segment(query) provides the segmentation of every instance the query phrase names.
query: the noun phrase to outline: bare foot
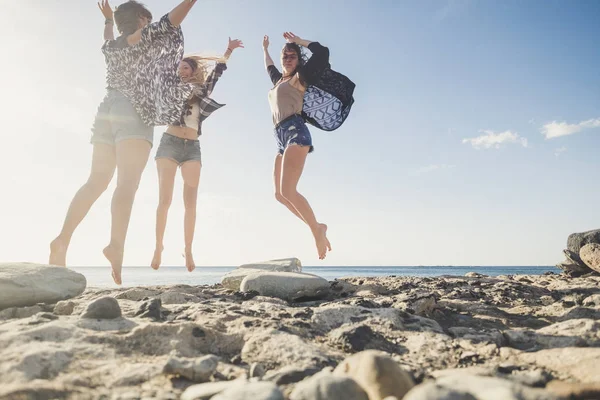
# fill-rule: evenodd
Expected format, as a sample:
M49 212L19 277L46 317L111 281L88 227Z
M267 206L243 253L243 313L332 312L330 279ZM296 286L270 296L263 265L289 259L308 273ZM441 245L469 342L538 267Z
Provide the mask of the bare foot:
M315 235L315 241L319 255L319 259L323 260L326 256L327 251L331 251L331 245L326 235L328 226L325 224L319 224L319 228Z
M154 270L158 270L160 266L161 262L161 258L162 252L164 248L163 246L160 246L160 251L158 247L155 250L151 266Z
M122 268L123 255L123 251L117 249L113 246L109 245L103 251L105 256L111 264L112 270L111 274L115 283L118 285L122 284L121 274Z
M59 237L58 237L52 241L50 245L50 250L51 250L49 258L49 264L59 266L66 266L66 255L68 247L68 242L66 242Z
M187 250L187 248L184 253L184 256L186 260L186 266L188 271L190 272L194 271L196 267L191 250Z

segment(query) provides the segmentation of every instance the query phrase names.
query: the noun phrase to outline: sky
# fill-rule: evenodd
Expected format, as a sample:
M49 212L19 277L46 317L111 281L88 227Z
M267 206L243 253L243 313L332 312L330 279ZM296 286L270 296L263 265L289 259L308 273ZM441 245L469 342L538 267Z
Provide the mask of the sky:
M600 227L600 188L594 175L600 169L600 53L598 49L600 2L593 0L564 1L390 0L255 0L200 0L183 25L187 53L222 54L230 37L244 40L245 48L236 51L211 97L226 105L205 122L201 139L203 161L194 252L198 266L231 266L268 259L296 257L311 266L494 265L551 265L561 261L568 234ZM1 156L0 161L0 261L47 262L50 241L59 233L70 199L87 178L91 162L90 128L105 91L105 67L101 52L103 20L94 0L2 0L0 83ZM272 169L276 149L267 97L271 85L263 67L262 36L271 36L271 53L276 61L285 30L330 47L332 67L356 82L355 105L345 124L333 133L311 129L316 151L310 155L298 189L308 198L319 220L328 224L332 250L325 261L319 261L309 229L274 199ZM158 196L154 146L138 192L126 244L125 265L148 266L153 255L155 212ZM111 184L73 236L67 261L70 266L109 266L100 251L109 242ZM164 265L184 265L182 182L178 175L165 238ZM173 0L145 0L156 19L179 3ZM165 128L156 127L155 145Z

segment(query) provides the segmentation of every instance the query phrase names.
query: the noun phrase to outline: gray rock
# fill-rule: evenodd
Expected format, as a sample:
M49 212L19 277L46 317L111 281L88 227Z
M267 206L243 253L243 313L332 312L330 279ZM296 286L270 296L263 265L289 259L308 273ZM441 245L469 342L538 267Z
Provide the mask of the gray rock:
M392 353L400 353L401 347L385 338L382 334L373 331L371 327L367 325L362 324L358 325L346 325L331 331L328 335L328 342L332 345L346 352L353 353L369 349L381 350Z
M105 296L97 299L89 303L81 318L90 319L113 319L121 317L121 310L118 301L114 298L109 296Z
M581 249L583 247L587 244L594 243L600 244L600 229L579 233L574 233L570 235L567 240L567 249L575 254L575 261L581 261L578 256Z
M130 386L138 386L150 380L154 377L160 374L161 371L159 366L154 364L143 364L133 364L119 365L119 373L115 380L109 383L109 387Z
M600 307L600 294L594 294L584 299L582 305L588 307Z
M226 288L237 291L240 290L240 286L245 277L252 274L257 274L269 272L294 272L301 273L302 267L299 259L295 258L290 258L288 259L282 259L242 265L235 270L228 273L222 278L221 283Z
M265 374L265 367L260 363L252 363L249 370L249 377L252 378L262 378Z
M210 399L214 400L249 400L247 399L256 400L284 400L284 397L282 393L275 384L268 382L258 382L254 383L250 383L243 385L237 385L227 389Z
M253 274L246 276L239 287L241 292L255 291L264 296L274 297L290 301L297 301L307 299L315 299L327 296L329 289L329 282L323 278L308 274L279 272L267 272L269 273Z
M596 243L591 243L583 246L581 249L579 254L582 261L591 269L595 271L600 273L600 244Z
M207 400L220 393L227 389L240 385L244 385L248 382L242 378L237 380L229 381L222 381L205 383L201 384L193 385L187 388L183 393L180 400Z
M63 267L58 267L38 264L24 263L2 263L0 267L0 310L7 308L31 306L41 303L54 303L80 295L86 289L86 280L83 275Z
M522 353L516 356L516 362L533 364L554 372L560 376L570 377L578 382L585 383L598 383L597 365L600 358L600 348L581 348L568 347L542 350L535 352L530 352Z
M320 368L313 367L303 368L296 367L292 366L287 366L275 371L271 371L265 375L263 379L274 383L278 385L285 385L299 382L303 380L307 377L311 376L319 372Z
M134 315L134 316L142 318L149 318L157 321L162 319L162 315L161 311L162 303L160 298L154 298L149 300L145 301L139 306Z
M321 372L297 384L290 395L290 400L370 400L367 394L357 382L350 378L345 376L337 376L327 372Z
M208 355L197 359L183 359L171 356L164 367L163 372L167 374L176 374L195 382L207 382L216 370L218 365L219 359L217 356L212 355Z

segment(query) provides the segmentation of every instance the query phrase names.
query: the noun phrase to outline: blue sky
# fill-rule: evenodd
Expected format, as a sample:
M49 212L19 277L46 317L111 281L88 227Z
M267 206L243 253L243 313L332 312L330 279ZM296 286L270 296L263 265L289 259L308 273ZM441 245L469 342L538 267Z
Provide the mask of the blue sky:
M598 50L600 3L593 1L448 1L336 0L282 1L200 0L183 26L187 52L222 53L229 37L242 39L247 48L235 52L212 97L228 105L212 115L203 128L203 162L195 253L198 265L232 265L264 259L297 256L307 265L546 265L560 262L568 233L598 228L600 190L593 176L600 166L596 153L600 143L600 54ZM103 20L93 0L9 1L2 4L6 22L0 28L0 42L13 56L0 65L5 155L0 159L2 194L0 216L3 245L1 261L46 261L48 243L59 230L70 199L87 176L91 159L90 126L104 91L104 64L100 49ZM308 229L273 199L272 167L275 148L267 98L270 83L263 69L261 36L270 34L274 59L283 43L283 30L329 46L332 66L356 81L355 106L345 125L335 132L312 131L316 151L309 158L300 188L313 205L318 218L330 226L330 237L334 250L323 263L318 260ZM151 158L145 172L132 218L125 259L126 265L147 265L151 259L157 190L155 164ZM68 261L72 265L107 265L100 252L108 240L110 188L96 205L75 235ZM181 266L183 247L181 185L179 178L167 231L164 263ZM178 3L174 0L145 1L157 19ZM155 128L156 144L162 130Z

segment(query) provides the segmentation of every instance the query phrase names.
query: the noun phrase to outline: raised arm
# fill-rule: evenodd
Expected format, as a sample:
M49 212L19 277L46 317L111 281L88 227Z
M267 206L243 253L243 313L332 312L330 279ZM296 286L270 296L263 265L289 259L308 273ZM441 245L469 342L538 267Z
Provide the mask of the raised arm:
M302 72L305 78L309 83L317 79L325 68L329 67L329 49L318 42L311 41L302 39L291 32L285 32L283 36L288 42L297 44L307 48L311 51L312 55L305 65Z
M171 23L175 26L179 26L183 21L186 17L191 9L196 4L197 0L185 0L174 8L169 14L169 19Z
M228 45L226 50L222 58L224 62L227 62L229 58L233 52L236 48L244 48L243 42L239 39L235 39L233 40L229 37Z
M134 45L143 40L146 41L153 41L155 38L168 31L172 31L178 29L183 21L187 16L192 7L196 4L197 0L185 0L177 6L168 14L155 23L148 25L132 34L127 37L127 41L129 45Z
M276 68L272 59L268 51L269 43L270 45L269 38L266 34L263 39L263 44L264 60L266 68L273 85L276 85L278 81L282 78L281 72Z
M100 10L105 18L105 24L104 33L103 37L105 41L110 40L114 40L114 20L113 11L108 1L109 0L101 0L97 3Z

